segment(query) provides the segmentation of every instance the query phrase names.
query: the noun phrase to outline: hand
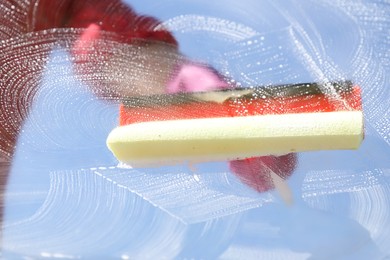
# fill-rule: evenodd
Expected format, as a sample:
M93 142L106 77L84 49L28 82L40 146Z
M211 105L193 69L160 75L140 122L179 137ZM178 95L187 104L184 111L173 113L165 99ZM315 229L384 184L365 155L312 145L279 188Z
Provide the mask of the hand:
M185 62L176 68L176 73L173 78L169 81L167 85L166 92L170 93L185 92L193 92L208 91L220 89L225 89L231 87L222 76L215 70L205 65L188 62Z

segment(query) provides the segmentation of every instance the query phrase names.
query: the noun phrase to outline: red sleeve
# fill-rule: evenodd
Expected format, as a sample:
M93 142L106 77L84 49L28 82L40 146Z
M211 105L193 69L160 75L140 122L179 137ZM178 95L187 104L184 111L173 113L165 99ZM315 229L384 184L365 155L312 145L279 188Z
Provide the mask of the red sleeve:
M100 26L101 30L118 33L123 39L128 42L135 38L149 40L161 41L175 45L177 45L177 42L171 33L165 29L161 27L161 22L153 17L140 15L136 13L132 8L118 0L85 0L81 1L71 0L41 0L37 6L30 10L30 18L32 30L36 31L53 28L85 28L94 23Z

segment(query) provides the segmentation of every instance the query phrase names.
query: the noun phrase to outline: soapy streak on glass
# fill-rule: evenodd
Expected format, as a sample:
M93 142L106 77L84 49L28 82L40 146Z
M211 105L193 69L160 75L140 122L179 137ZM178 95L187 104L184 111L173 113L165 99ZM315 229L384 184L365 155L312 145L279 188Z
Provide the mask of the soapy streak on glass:
M269 222L267 218L267 207L225 217L219 212L213 215L214 220L205 222L197 215L200 224L185 225L144 201L140 196L135 196L99 175L95 174L81 174L79 169L103 165L107 168L114 165L114 161L106 151L103 143L105 134L116 124L116 107L102 103L89 93L84 85L74 79L69 67L70 57L54 54L48 67L48 74L39 93L28 95L26 103L34 100L36 106L24 128L24 135L19 143L18 151L10 184L25 191L30 189L29 197L36 191L46 191L50 188L46 201L43 205L38 202L31 206L40 209L34 213L12 217L13 211L9 209L4 228L4 244L6 250L27 255L40 255L43 246L50 253L66 251L74 257L103 253L117 255L120 251L136 257L149 252L150 256L173 256L195 254L194 250L204 249L205 253L221 255L225 249L225 242L231 245L223 256L230 258L237 249L245 255L254 249L253 258L266 255L270 258L287 254L301 259L307 256L296 252L307 252L313 256L334 252L336 244L325 244L331 249L326 252L304 243L317 238L311 237L306 233L292 232L291 228L299 227L299 223L289 223L281 229L294 234L300 234L301 240L282 240L290 237L278 235L274 240L266 235L263 227L258 228L254 238L264 239L263 244L239 243L240 232L249 235L238 225L253 216L257 220L246 222L251 228L263 218L264 222L280 227L284 221ZM372 37L370 30L376 28L390 29L386 26L388 5L382 3L368 4L339 1L332 4L314 2L308 7L295 3L295 8L290 9L278 3L274 4L288 25L285 30L262 34L238 25L237 33L218 29L212 31L214 38L230 44L225 44L226 51L219 49L214 52L209 61L245 86L252 85L333 79L342 75L353 75L352 79L364 87L365 111L369 125L364 146L360 151L339 157L325 153L300 155L301 164L290 181L298 198L303 196L305 201L314 208L324 208L336 215L340 209L332 198L338 193L344 200L344 216L351 216L373 234L372 239L381 250L388 253L388 233L386 228L378 230L377 226L386 227L389 220L388 203L388 177L381 174L389 167L378 160L359 162L361 158L373 151L388 151L388 145L383 145L383 140L388 141L389 129L386 115L389 111L388 101L381 97L388 96L385 86L388 81L384 72L388 65L388 56L384 55L389 39ZM351 49L352 62L342 67L335 66L331 61L336 56L327 45L332 40L323 36L323 32L316 28L314 10L304 10L319 4L325 13L334 14L347 27L357 28L361 41ZM230 200L226 195L237 189L244 194L244 203L231 213L244 211L247 198L269 196L273 202L276 198L270 194L256 194L246 189L236 180L222 181L223 177L214 173L203 175L210 179L212 193L226 191L221 202L226 203ZM21 49L18 56L6 57L10 71L9 86L23 83L22 75L13 73L12 66L18 66L20 60L29 61L36 60L29 49L26 53ZM160 189L146 191L149 201L159 201L161 209L176 205L174 200L165 201L164 186ZM348 184L328 182L328 187L315 172L325 172L332 169L336 177L344 174ZM68 49L70 45L49 43L45 45L39 44L36 56L43 59L54 47ZM167 175L167 183L173 183L173 191L187 193L186 181ZM47 37L66 42L73 37L70 29L47 33ZM214 249L210 249L206 243L188 241L189 236L203 237L197 230L201 229L214 244ZM98 83L104 75L87 73L80 77L81 82ZM27 84L37 83L36 66L26 63L24 68L31 77ZM29 41L25 39L13 39L0 45L3 50ZM321 214L301 210L299 217L312 216L321 227ZM198 16L200 24L216 25L221 19ZM258 45L269 39L277 39L265 44L264 49L257 49L253 43L258 40ZM361 243L355 239L365 235L349 236L349 246ZM191 35L196 30L188 26L179 33ZM137 227L144 229L147 225L130 223L153 223L151 228L141 233ZM112 217L106 222L96 217L108 213ZM306 19L297 20L293 13L298 10ZM117 238L109 241L102 236L108 232ZM301 194L300 185L304 189L315 186L315 191L309 189L308 193ZM194 189L207 200L208 191ZM112 44L117 48L126 48L103 40L101 47ZM137 183L144 190L150 184L146 181ZM33 178L42 180L42 184L30 185ZM212 170L224 174L222 166L218 165ZM326 223L348 223L335 217L335 221ZM208 206L202 201L196 201L199 207ZM351 173L351 159L356 165ZM108 227L104 230L96 229L96 226ZM185 179L193 176L188 170ZM39 37L29 40L36 44ZM287 217L291 212L281 210ZM345 246L345 252L354 252ZM304 65L300 61L295 57L302 57ZM96 237L102 238L98 246ZM307 177L302 182L299 175ZM231 20L228 24L239 25ZM150 234L161 234L157 238ZM175 249L168 245L179 245Z

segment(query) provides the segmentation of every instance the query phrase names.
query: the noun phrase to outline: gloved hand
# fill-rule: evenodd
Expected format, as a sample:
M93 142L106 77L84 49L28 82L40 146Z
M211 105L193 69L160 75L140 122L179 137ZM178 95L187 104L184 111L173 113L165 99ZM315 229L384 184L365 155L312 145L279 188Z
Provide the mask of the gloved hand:
M166 92L170 93L187 92L195 92L216 90L229 88L230 86L226 81L217 71L210 67L203 64L196 63L190 62L184 62L180 65L177 65L177 68L175 69L174 76L167 84Z
M165 92L169 93L209 91L235 87L228 83L228 79L224 77L211 67L204 64L192 62L184 59L171 60L167 58L166 66L152 69L145 66L145 71L139 73L145 73L145 76L133 75L128 75L133 81L133 86L129 89L125 87L117 86L115 90L119 96L160 94L164 92L164 88L159 86L165 86ZM275 173L284 179L291 175L296 165L296 154L288 154L281 156L264 156L232 161L229 162L230 169L242 182L259 192L265 192L275 187L271 173ZM98 39L101 28L95 24L90 24L75 44L73 50L73 55L86 55L85 50L93 49L93 40ZM147 65L154 67L159 63L154 59L154 55L150 55L151 49L144 46L142 55L151 61L147 62ZM155 77L153 82L146 82L142 80L151 72L147 71L158 71L162 74L158 77ZM158 57L160 63L164 56L166 49L157 49L164 53ZM144 89L144 85L149 85L156 86L152 91L149 89ZM164 45L154 45L158 48L164 48ZM176 51L176 49L171 49L170 51Z

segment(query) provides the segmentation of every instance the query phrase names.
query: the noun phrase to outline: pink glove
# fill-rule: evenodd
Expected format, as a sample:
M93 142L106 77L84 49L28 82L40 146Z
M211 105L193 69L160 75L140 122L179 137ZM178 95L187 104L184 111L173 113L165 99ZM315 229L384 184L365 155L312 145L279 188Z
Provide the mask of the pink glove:
M208 91L220 89L225 89L230 87L228 83L224 80L222 76L218 74L215 70L207 66L202 64L190 63L184 63L178 68L176 73L172 80L168 82L166 90L168 93L187 92L195 92Z
M75 43L72 50L72 54L75 55L86 55L90 52L86 51L93 48L93 41L99 38L100 34L100 27L96 24L90 24L86 29L82 35L81 33L81 35Z

